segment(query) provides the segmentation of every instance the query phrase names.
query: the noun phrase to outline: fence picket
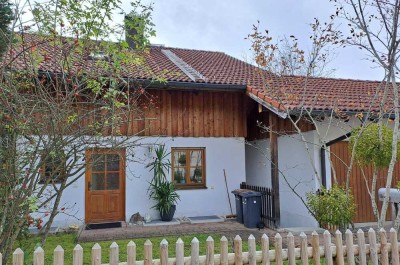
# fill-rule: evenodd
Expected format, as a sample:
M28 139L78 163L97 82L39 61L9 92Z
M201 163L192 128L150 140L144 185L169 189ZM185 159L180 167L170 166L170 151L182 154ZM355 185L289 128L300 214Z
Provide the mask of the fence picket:
M375 229L370 228L368 232L368 238L370 246L370 258L373 265L378 265L378 250L376 240L376 234L374 230Z
M101 247L97 242L92 248L92 265L101 265Z
M199 242L197 238L195 236L191 242L191 265L199 265Z
M283 265L282 248L282 238L280 234L278 232L275 237L275 261L277 265Z
M380 242L381 260L381 264L384 265L389 265L388 249L386 232L384 228L381 228L379 231L380 238Z
M180 238L179 237L176 243L176 265L184 265L184 243L182 239Z
M136 265L136 244L132 241L130 241L127 245L127 265Z
M295 265L296 263L295 252L295 248L294 237L292 233L290 231L287 236L288 252L288 257L289 265Z
M353 241L353 234L348 228L345 233L346 243L347 265L355 265Z
M144 244L144 265L152 265L153 261L152 252L152 242L150 240L146 240Z
M335 234L335 238L336 252L336 265L344 265L344 256L343 249L342 234L338 229Z
M34 251L33 260L33 265L44 265L44 252L43 248L39 247Z
M83 265L83 249L81 245L78 244L74 247L73 252L73 265Z
M311 244L312 248L312 253L313 263L316 265L320 265L320 251L319 234L315 231L313 231L312 234Z
M1 252L0 254L0 265L2 265L2 262L3 258Z
M168 241L165 239L163 239L160 243L160 265L168 265Z
M392 260L392 265L399 265L399 250L397 236L397 231L393 228L391 228L390 231L391 252Z
M364 232L360 229L357 232L357 239L359 251L359 260L360 264L367 264L366 251L365 247L366 248Z
M242 240L240 236L238 234L234 239L234 249L235 255L234 259L235 265L243 265L242 248Z
M214 241L212 237L210 236L209 236L206 241L206 265L214 265Z
M308 265L308 252L307 237L305 233L303 232L301 232L300 237L300 250L301 264L304 265Z
M112 242L109 249L109 265L118 265L119 263L119 247L117 243L116 242Z
M153 260L153 247L151 241L147 240L144 245L144 261L136 261L136 244L130 240L127 246L127 262L119 262L119 246L114 241L109 248L110 254L109 265L117 265L121 264L132 265L210 265L218 264L223 265L241 265L245 264L252 265L270 265L271 261L278 265L288 264L309 264L311 257L314 264L320 264L320 258L325 257L324 264L329 265L337 264L342 265L346 264L355 265L354 257L358 256L357 263L363 265L369 264L374 265L380 264L385 265L399 265L399 248L396 230L391 229L389 236L384 229L379 229L379 235L372 227L368 232L368 239L361 229L354 234L348 229L345 234L345 244L340 231L336 231L334 236L335 243L332 242L331 234L326 230L323 234L323 246L319 245L319 235L314 231L311 236L311 247L308 246L308 240L306 234L302 232L299 236L294 237L292 233L287 234L287 248L283 249L283 240L279 233L275 234L274 249L270 250L268 235L263 234L261 238L261 251L256 250L256 238L251 234L248 239L248 252L243 252L242 246L243 242L240 236L236 236L233 241L233 253L229 253L229 241L224 235L220 240L220 253L215 253L215 243L211 235L206 239L206 255L199 256L200 243L196 237L191 242L191 254L188 258L184 256L184 243L180 237L176 243L176 253L175 258L169 258L168 243L164 238L160 244L160 259ZM83 249L78 243L74 248L72 254L72 265L83 265ZM46 260L43 249L39 247L33 253L33 265L42 265L52 263ZM53 265L64 265L64 249L59 245L54 249ZM92 248L91 265L101 265L101 247L97 243ZM24 265L24 252L18 248L12 254L12 265ZM357 245L353 241L353 237L357 236ZM376 237L379 236L379 245ZM295 242L299 242L296 248Z
M269 239L267 235L265 234L263 234L261 238L262 260L262 265L270 265L269 247Z
M333 265L333 259L331 245L331 235L329 231L327 230L325 230L323 234L324 239L324 243L325 259L325 264L328 265Z
M64 249L59 245L55 248L54 253L53 264L56 265L63 265L64 263Z
M248 255L249 265L256 265L256 246L255 237L251 234L248 239Z
M23 265L24 261L24 252L19 248L18 248L14 251L13 256L13 265Z

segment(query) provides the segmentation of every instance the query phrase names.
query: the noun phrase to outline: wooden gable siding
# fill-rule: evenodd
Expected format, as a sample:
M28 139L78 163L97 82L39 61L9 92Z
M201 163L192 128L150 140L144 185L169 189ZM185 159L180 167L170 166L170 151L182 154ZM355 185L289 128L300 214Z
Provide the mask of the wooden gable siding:
M148 106L142 106L143 110L143 115L138 115L132 112L125 117L129 122L120 127L121 135L156 136L191 137L246 137L245 94L241 92L181 91L170 90L149 90L149 94L153 97L154 105Z
M277 124L274 124L272 130L276 131L280 135L288 135L297 133L296 129L292 123L288 118L284 119L280 117L274 113L262 107L262 112L259 111L258 103L250 99L247 103L246 103L248 107L247 112L247 140L256 140L269 138L269 131L262 127L269 127L269 115L273 115L276 116ZM305 132L315 130L315 128L313 124L304 119L298 122L298 125L302 132Z

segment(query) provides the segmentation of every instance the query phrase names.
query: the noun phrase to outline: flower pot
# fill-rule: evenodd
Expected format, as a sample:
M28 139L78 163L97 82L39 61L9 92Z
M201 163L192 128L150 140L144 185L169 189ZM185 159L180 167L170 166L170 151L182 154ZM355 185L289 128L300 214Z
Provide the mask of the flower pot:
M171 221L173 218L174 214L176 210L176 205L173 205L171 206L169 211L165 213L164 214L160 212L161 220L164 221Z

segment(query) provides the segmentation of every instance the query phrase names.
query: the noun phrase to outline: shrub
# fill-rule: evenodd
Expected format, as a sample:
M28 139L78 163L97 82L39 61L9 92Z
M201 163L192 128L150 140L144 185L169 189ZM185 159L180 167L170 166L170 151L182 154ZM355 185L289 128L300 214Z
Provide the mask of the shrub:
M334 185L329 191L324 188L315 193L313 192L307 193L307 204L310 210L314 215L320 226L328 229L333 227L338 228L344 228L351 223L354 216L356 207L353 196L350 191L346 195L346 190L338 185Z
M352 130L349 147L351 152L353 150L353 146L356 144L354 151L355 151L354 156L355 160L361 165L364 166L371 164L377 168L383 168L389 166L391 160L392 152L392 146L393 130L385 125L381 125L381 130L382 136L380 140L379 133L379 125L375 123L367 125L365 128L360 127ZM400 146L398 141L397 153L397 157L399 157L400 151Z

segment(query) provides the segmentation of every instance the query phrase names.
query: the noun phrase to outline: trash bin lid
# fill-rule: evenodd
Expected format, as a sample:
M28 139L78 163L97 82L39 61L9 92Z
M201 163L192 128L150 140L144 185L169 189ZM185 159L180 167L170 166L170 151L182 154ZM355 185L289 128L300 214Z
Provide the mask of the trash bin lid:
M232 193L236 195L240 195L246 192L249 192L253 190L245 189L236 189L231 192Z
M245 198L254 197L261 197L262 195L262 193L260 192L249 190L245 192L242 192L240 195Z

